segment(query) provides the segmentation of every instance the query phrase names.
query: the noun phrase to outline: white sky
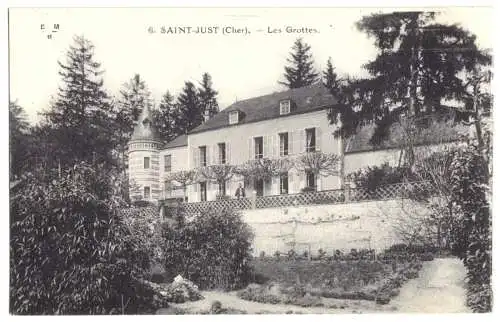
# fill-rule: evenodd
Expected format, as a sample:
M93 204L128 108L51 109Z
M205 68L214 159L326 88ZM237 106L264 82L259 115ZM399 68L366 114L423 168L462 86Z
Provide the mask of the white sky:
M232 9L210 8L199 9L125 8L70 8L46 8L40 9L16 8L9 11L10 99L15 100L26 110L31 121L36 121L38 112L47 107L51 96L56 94L60 81L58 60L65 61L65 55L75 34L82 34L95 44L95 59L102 64L104 71L104 85L110 94L116 96L122 84L130 79L135 73L139 73L150 89L157 103L166 90L170 90L174 95L178 94L186 79L198 83L203 72L209 72L212 76L215 89L219 91L219 103L222 109L237 100L265 94L283 89L277 82L282 76L284 64L294 40L301 35L311 46L317 69L323 69L329 56L340 74L358 75L363 72L361 66L373 57L376 53L373 41L357 30L353 24L363 16L381 10L354 8L244 8ZM476 35L480 48L493 48L493 9L465 7L443 9L437 21L449 23L458 23ZM214 34L199 35L147 33L149 25L158 29L163 26L220 26L247 27L251 35L232 35ZM316 28L320 32L316 34L286 34L285 26ZM46 36L56 22L61 28L49 41ZM283 29L281 34L267 34L268 27ZM42 32L40 27L44 23L48 29Z

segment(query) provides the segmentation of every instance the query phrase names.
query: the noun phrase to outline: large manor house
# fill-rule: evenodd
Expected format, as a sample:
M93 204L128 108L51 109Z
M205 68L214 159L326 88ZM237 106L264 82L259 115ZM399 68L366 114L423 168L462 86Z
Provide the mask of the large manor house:
M186 198L189 203L215 200L222 194L235 199L235 191L241 186L245 191L245 196L268 196L300 193L306 187L319 191L340 189L343 183L340 173L348 174L359 169L387 162L392 165L397 164L401 148L385 144L383 148L371 146L369 140L374 128L366 125L355 135L347 139L335 138L332 133L336 130L327 118L328 109L338 102L321 83L309 86L238 101L218 113L211 118L206 117L203 123L186 134L180 136L169 142L162 142L152 124L152 118L150 108L145 108L140 116L129 143L129 174L132 200L144 200L154 202ZM241 177L235 176L226 182L216 183L200 180L187 186L186 192L168 178L171 173L218 164L242 165L249 160L265 158L271 159L295 156L316 151L338 155L343 161L344 169L336 174L320 176L311 172L292 169L287 173L265 180L255 180L248 182Z

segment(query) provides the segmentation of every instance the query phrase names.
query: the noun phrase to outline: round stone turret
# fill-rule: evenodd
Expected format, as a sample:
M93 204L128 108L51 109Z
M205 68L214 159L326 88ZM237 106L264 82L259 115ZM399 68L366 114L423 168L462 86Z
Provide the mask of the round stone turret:
M146 106L139 117L138 122L134 129L131 139L128 144L128 151L129 187L130 197L132 201L142 200L153 202L157 202L160 196L159 169L159 151L162 145L159 134L154 127L152 121L152 114L149 106Z

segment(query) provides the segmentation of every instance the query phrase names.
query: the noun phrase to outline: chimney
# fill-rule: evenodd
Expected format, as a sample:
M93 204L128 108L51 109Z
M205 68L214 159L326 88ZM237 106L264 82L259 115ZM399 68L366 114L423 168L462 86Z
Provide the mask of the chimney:
M204 122L208 121L211 117L210 114L210 112L207 108L204 112Z

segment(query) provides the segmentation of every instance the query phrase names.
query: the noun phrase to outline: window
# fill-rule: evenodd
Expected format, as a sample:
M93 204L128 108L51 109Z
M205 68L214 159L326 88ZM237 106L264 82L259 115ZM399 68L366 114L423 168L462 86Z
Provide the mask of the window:
M231 111L229 114L229 124L237 124L239 120L239 112L237 111Z
M282 173L280 176L280 194L288 194L288 174L286 173Z
M149 169L150 167L150 157L144 157L144 169Z
M280 102L280 115L285 115L290 113L290 100L284 100Z
M200 201L207 201L207 186L206 182L200 182Z
M172 185L171 181L165 181L164 184L165 190L164 188L165 197L170 197L172 193Z
M204 167L205 166L207 165L207 159L206 150L206 146L200 146L199 148L200 162L200 166Z
M148 186L144 187L144 199L149 200L151 198L151 194L150 187L146 187Z
M316 150L316 142L315 129L313 128L309 128L311 129L306 129L306 152L312 152Z
M264 183L262 179L259 179L254 181L254 186L256 194L256 196L263 196L264 188Z
M280 133L279 136L279 142L280 146L279 155L280 157L287 156L288 154L288 133Z
M317 189L316 188L316 179L314 173L311 171L307 171L306 174L306 187L311 188Z
M226 144L224 143L220 143L218 144L219 156L219 164L225 164L226 162Z
M165 155L164 158L164 171L166 172L170 172L171 170L171 162L172 160L171 155Z
M225 182L221 182L220 184L219 182L218 191L218 195L221 196L225 196L226 194L226 184Z
M256 137L255 139L254 137L255 155L255 159L262 159L263 157L263 137Z

